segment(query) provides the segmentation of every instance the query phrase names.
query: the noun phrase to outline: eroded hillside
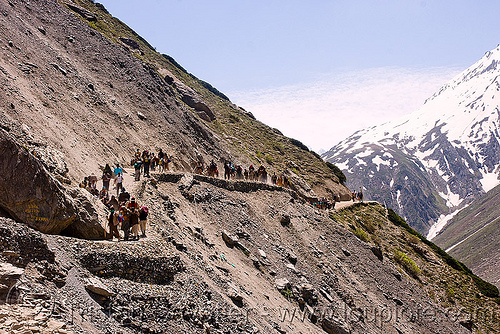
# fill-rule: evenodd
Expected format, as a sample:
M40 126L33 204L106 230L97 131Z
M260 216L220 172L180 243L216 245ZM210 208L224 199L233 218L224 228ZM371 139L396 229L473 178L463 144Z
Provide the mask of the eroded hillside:
M349 193L327 165L302 145L254 119L251 114L232 104L222 93L188 73L170 57L158 54L146 42L100 6L89 1L64 2L8 0L0 2L0 108L1 144L0 213L11 218L0 218L0 263L3 273L0 289L7 303L1 306L0 328L6 332L77 333L467 333L471 330L483 333L499 331L498 291L480 280L409 228L378 203L357 204L336 210L319 210L308 202L316 196L340 194L345 203ZM163 149L174 158L174 171L152 173L151 177L133 182L131 169L125 169L125 188L151 211L146 237L136 241L83 240L90 225L96 228L96 240L106 233L107 208L84 189L76 188L77 181L107 163L120 162L127 165L135 149ZM209 162L212 158L221 166L224 158L245 165L262 163L271 172L285 172L293 180L290 189L260 182L226 180L191 174L194 162ZM44 234L28 228L25 224L48 233ZM58 218L67 225L53 224ZM55 193L52 202L46 192ZM42 230L49 225L56 230Z
M338 179L319 157L301 147L299 143L281 135L279 131L271 128L254 119L252 115L231 103L222 93L188 73L170 57L158 53L141 38L102 7L89 1L77 1L72 6L65 2L49 1L32 2L9 1L0 3L2 13L0 31L2 37L0 105L1 109L0 124L30 147L70 181L79 180L108 160L127 164L136 148L157 152L159 148L174 156L174 163L177 169L191 171L193 163L201 161L207 164L214 158L221 166L225 159L247 166L264 164L270 172L280 173L287 170L306 180L307 184L300 184L305 192L322 196L340 193L347 195L348 191L338 183Z
M92 333L110 331L158 333L389 333L467 333L469 328L482 333L497 333L499 305L482 293L468 276L452 268L428 246L388 220L385 208L378 204L359 204L334 212L318 210L294 197L293 193L281 188L179 174L157 174L151 179L129 185L139 202L150 207L151 216L146 238L130 242L89 241L57 236L43 235L7 220L2 222L3 260L23 270L26 275L21 284L28 289L31 303L41 308L43 316L65 324L65 330ZM10 235L33 233L27 240L45 240L29 247L37 249L36 256L26 256L19 241L6 243ZM52 304L57 305L56 312L49 309Z

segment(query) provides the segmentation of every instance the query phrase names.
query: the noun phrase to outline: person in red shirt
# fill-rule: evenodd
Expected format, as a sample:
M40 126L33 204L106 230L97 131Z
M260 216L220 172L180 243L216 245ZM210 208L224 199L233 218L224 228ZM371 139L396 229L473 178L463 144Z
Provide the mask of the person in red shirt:
M127 206L129 210L133 208L138 209L139 207L135 199L135 197L132 197L130 203L129 202Z

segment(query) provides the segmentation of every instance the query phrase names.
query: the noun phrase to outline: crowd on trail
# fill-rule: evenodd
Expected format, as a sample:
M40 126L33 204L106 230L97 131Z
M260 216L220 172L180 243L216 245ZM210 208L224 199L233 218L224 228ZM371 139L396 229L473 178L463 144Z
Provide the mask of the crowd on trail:
M363 194L361 186L358 192L354 191L353 191L351 195L352 200L354 203L357 199L359 202L363 202Z
M323 197L318 199L318 201L311 203L313 206L319 209L327 210L331 210L335 209L335 206L336 202L340 202L340 195L334 195L333 198L333 200L327 200L329 199Z
M170 157L160 148L158 154L145 150L141 153L139 149L137 149L132 160L131 159L131 164L134 168L134 173L135 181L140 181L141 173L143 173L144 177L150 177L150 171L155 172L157 168L159 172L163 172L170 171L170 165L172 161Z
M119 240L139 240L140 237L146 237L146 232L148 213L148 208L138 204L135 198L130 196L123 186L123 169L119 164L112 170L109 164L106 164L103 170L102 176L98 179L94 173L87 177L80 183L80 187L86 189L93 195L101 200L104 205L110 210L108 221L109 232L111 239L115 237ZM109 195L111 180L114 180L116 195ZM99 191L97 186L98 180L102 180L102 187ZM120 234L119 229L123 230L123 239Z
M230 161L226 161L224 164L224 179L228 180L233 179L237 180L256 181L267 183L269 179L273 185L290 188L291 183L287 175L281 174L278 177L275 173L269 178L266 168L262 165L257 169L251 164L248 168L244 168L240 165L236 165ZM197 162L193 173L214 177L219 177L219 172L216 164L213 159L205 170L202 162Z
M136 199L129 194L123 186L124 171L118 162L113 170L109 164L105 165L99 178L93 172L80 183L80 187L86 189L103 203L111 211L107 221L111 238L115 237L122 240L119 229L123 230L123 240L139 240L139 232L141 237L145 237L148 212L148 207L138 205ZM141 173L145 177L150 177L150 172L165 172L171 170L172 156L168 156L161 148L157 154L147 150L141 151L137 149L131 161L131 165L134 169L134 181L140 181ZM224 161L224 179L228 180L232 179L252 181L268 182L268 173L262 164L257 169L251 164L248 169L229 161ZM215 177L219 177L218 165L212 160L205 170L202 162L197 162L194 166L194 173ZM332 200L323 197L314 202L309 202L313 207L326 210L335 209L335 203L341 201L340 195L334 195ZM273 185L290 188L291 184L290 180L286 175L273 173L270 180ZM359 191L353 191L351 195L352 201L364 202L361 186ZM110 184L112 180L115 187L116 195L110 195ZM103 181L100 191L97 185L98 181Z

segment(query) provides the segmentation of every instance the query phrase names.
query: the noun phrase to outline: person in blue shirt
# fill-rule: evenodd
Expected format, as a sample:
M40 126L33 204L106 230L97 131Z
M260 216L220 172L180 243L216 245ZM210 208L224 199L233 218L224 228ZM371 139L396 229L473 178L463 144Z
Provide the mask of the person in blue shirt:
M116 167L114 170L114 175L115 177L118 176L119 173L123 175L123 170L117 162Z

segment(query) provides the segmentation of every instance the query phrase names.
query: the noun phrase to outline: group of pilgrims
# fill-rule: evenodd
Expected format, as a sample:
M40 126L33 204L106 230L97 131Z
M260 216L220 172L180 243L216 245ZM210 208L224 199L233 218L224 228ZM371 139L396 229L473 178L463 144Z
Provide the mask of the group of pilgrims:
M100 180L102 181L102 187L99 191L97 185L99 178L93 173L85 178L80 184L80 187L85 189L100 200L108 208L110 213L108 219L109 234L111 239L115 237L119 240L139 240L140 237L146 237L146 232L148 213L148 208L144 205L139 205L134 197L130 196L123 186L123 168L117 163L113 170L108 163L105 166ZM110 183L113 179L116 192L116 197L114 194L110 196ZM120 234L119 229L123 231L123 238Z
M240 165L236 165L230 161L226 161L224 164L224 179L228 180L233 179L239 180L256 181L267 183L268 181L268 174L266 168L262 165L256 170L252 163L248 168L244 168ZM194 170L195 174L205 175L213 177L219 177L218 167L213 159L205 171L202 162L198 162ZM272 185L290 188L290 180L286 175L282 174L278 176L274 173L270 178Z
M120 228L123 232L123 240L139 240L139 231L142 237L145 237L148 212L148 207L138 205L135 198L130 196L123 186L124 169L117 163L113 170L107 163L99 179L93 172L80 183L80 187L86 189L103 203L110 211L108 223L111 236L121 240L122 238L118 230ZM150 173L155 171L162 172L170 171L173 156L169 156L160 149L157 155L147 150L141 151L137 149L131 161L134 171L134 181L140 181L141 173L146 177L150 177ZM263 164L257 169L251 164L248 168L244 168L240 165L236 165L229 161L224 161L224 179L228 180L232 179L252 181L268 182L268 174ZM212 160L205 170L201 162L196 163L193 173L215 177L219 177L217 164ZM310 204L319 209L335 209L335 202L340 202L340 195L335 195L332 200L321 198ZM269 181L274 185L289 188L291 184L289 178L282 173L278 176L274 172ZM363 194L361 190L352 192L351 197L353 201L363 201ZM110 196L110 186L112 180L117 194ZM100 179L103 186L98 190L97 184Z
M131 162L131 164L134 168L134 173L135 181L140 181L141 171L145 177L150 177L150 171L155 172L158 167L158 172L165 172L170 170L170 165L172 157L169 157L161 148L156 156L154 152L149 152L149 150L145 150L141 153L139 149L137 149Z

